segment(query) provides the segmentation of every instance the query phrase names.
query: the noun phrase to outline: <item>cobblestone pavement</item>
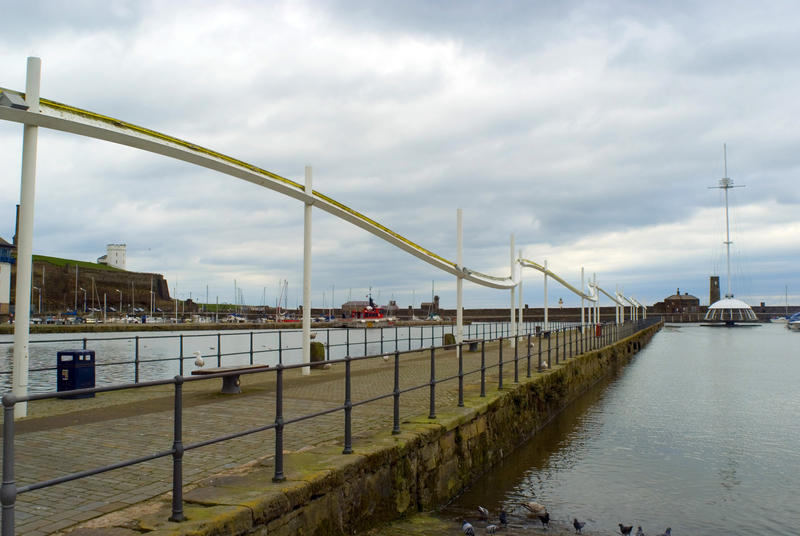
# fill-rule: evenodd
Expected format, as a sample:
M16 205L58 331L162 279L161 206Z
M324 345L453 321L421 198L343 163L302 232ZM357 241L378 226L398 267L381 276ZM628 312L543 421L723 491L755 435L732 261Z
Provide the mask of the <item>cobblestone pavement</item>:
M17 486L22 486L171 449L173 438L173 385L101 393L90 399L36 401L29 403L29 417L16 422L15 469ZM18 495L15 512L17 535L42 536L86 520L154 497L171 490L172 464L171 456ZM186 382L183 388L183 446L274 423L275 417L275 372L241 376L243 393L236 395L220 394L221 379ZM284 371L284 420L343 406L345 396L344 363L335 363L328 369L312 369L310 376L302 376L299 370ZM186 451L183 461L184 485L274 453L274 430L269 430ZM400 421L429 413L430 350L400 355L401 369L400 389L423 386L400 395ZM343 444L344 415L342 410L287 425L284 431L284 450L293 451L324 443ZM394 384L394 357L352 361L352 400L354 404L392 392ZM392 429L393 419L392 397L353 407L352 434L356 438ZM435 403L438 412L458 405L458 360L455 348L435 352L435 378L450 380L436 386ZM469 352L463 352L465 390L477 394L480 388L481 351ZM498 389L500 350L496 341L485 346L486 391ZM507 342L503 346L503 383L509 386L515 381L514 350ZM520 339L517 367L519 378L527 376L526 340ZM535 337L531 346L531 369L536 375L538 348ZM543 358L546 362L548 340L542 340ZM555 366L555 350L551 346L551 358ZM564 360L563 346L558 359Z

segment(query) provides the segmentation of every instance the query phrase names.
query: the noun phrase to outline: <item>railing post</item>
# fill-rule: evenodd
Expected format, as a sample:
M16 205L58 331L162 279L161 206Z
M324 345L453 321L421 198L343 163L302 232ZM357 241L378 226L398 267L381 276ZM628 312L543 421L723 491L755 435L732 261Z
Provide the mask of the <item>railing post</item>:
M542 345L541 340L542 336L542 332L541 329L539 333L537 336L537 343L538 359L537 372L541 372L542 370Z
M547 347L547 361L548 367L552 367L551 352L551 342L552 338L551 336L551 332L548 332L547 335L548 344Z
M249 336L250 340L249 359L249 364L252 365L254 361L253 360L254 356L253 345L253 333L254 332L250 331Z
M463 343L459 343L457 348L458 354L458 407L464 407L464 385L463 362Z
M350 338L349 336L350 330L349 328L345 328L346 334L346 355L350 355Z
M282 364L282 332L280 329L278 332L278 350L279 364ZM349 346L348 349L349 351Z
M555 363L558 364L559 362L559 334L560 328L557 327L555 330Z
M139 357L139 336L135 336L135 354L134 358L135 364L135 378L134 383L139 384L139 376L140 375L139 366L140 362Z
M430 394L429 407L430 409L428 419L436 419L435 404L435 389L436 385L435 370L435 347L432 346L430 350Z
M368 355L367 344L368 344L367 340L368 334L367 329L369 329L365 327L364 330L364 356Z
M519 337L515 333L514 340L514 383L519 383L518 370L518 355Z
M186 517L183 513L182 486L182 460L184 452L184 448L182 442L182 385L184 380L181 375L175 376L174 407L174 431L172 455L173 461L172 512L169 521L178 522L185 521Z
M275 425L275 469L273 478L273 482L282 482L286 480L283 470L283 430L284 426L283 415L283 366L280 362L276 367L276 402L275 406L276 410Z
M502 335L499 339L499 362L498 366L499 374L499 378L498 389L503 390L503 339Z
M14 423L14 410L15 402L13 396L6 394L3 398L4 417L3 422L3 464L2 485L0 489L0 501L2 505L2 536L14 536L15 530L15 505L17 494L14 471L15 458L14 453L14 442L15 438Z
M350 454L353 452L352 447L352 419L351 382L351 357L346 355L345 384L345 395L344 410L345 416L344 439L344 445L343 454Z
M179 374L182 376L184 372L183 353L183 334L179 334Z
M217 366L220 367L221 365L221 334L217 332Z
M87 348L87 339L85 336L82 340L82 349L86 350Z
M400 374L399 355L399 351L396 350L394 356L394 371L393 412L393 425L392 434L400 434L400 397L399 378Z
M383 354L384 340L384 331L383 327L380 327L380 352L381 356Z
M527 339L527 373L526 377L529 378L531 377L531 334L528 328Z
M485 369L486 371L485 364L485 339L482 339L481 342L481 386L480 397L486 397L485 390Z

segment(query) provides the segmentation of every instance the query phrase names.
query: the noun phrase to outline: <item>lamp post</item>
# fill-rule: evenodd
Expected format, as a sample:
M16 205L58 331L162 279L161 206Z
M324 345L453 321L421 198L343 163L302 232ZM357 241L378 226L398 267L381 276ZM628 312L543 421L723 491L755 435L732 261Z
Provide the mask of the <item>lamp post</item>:
M32 288L38 291L38 314L41 314L42 305L41 304L41 288L34 286L32 286Z

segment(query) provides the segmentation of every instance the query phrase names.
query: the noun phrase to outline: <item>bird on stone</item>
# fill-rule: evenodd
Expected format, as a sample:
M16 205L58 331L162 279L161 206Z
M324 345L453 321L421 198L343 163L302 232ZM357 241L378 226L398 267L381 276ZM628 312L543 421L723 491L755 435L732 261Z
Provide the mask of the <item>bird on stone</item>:
M581 522L576 519L578 518L574 518L573 521L573 527L575 528L576 532L577 533L581 534L582 533L582 529L585 525L585 522Z
M637 527L636 536L645 536L644 532L643 531L641 526L639 526Z
M539 516L544 514L548 511L545 506L539 503L532 501L522 503L522 506L528 510L530 516Z
M671 536L671 528L668 527L665 531L665 532L658 536Z
M503 525L507 525L508 523L507 514L505 510L501 510L499 516L499 522Z
M620 531L622 535L626 536L630 535L633 529L633 526L625 526L620 523L617 525L619 525Z
M478 510L482 519L486 520L489 516L489 510L482 506L478 506Z
M497 531L498 527L497 525L491 524L486 527L486 532L493 535Z
M537 516L541 522L543 526L549 528L549 526L550 516L548 512L546 512L542 515Z
M474 528L473 527L470 523L465 520L462 525L462 530L465 536L475 536Z

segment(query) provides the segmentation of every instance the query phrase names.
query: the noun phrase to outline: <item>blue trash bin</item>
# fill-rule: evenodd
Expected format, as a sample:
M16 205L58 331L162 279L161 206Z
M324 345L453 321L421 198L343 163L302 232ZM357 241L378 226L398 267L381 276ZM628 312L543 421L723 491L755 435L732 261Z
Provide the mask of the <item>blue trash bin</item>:
M95 387L95 354L94 350L82 350L66 350L57 352L57 392ZM62 396L59 398L87 398L94 397L95 393L87 393L83 394Z

